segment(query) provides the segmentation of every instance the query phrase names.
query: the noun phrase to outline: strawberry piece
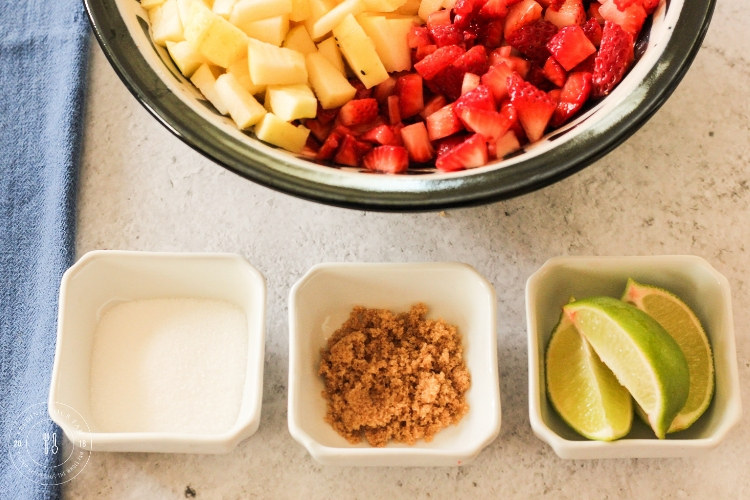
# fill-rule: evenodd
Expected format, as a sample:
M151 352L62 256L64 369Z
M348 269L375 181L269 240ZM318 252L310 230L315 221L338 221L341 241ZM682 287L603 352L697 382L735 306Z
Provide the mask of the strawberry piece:
M464 79L462 83L461 93L462 95L473 90L479 86L481 81L479 76L471 73L467 73L464 75Z
M316 119L322 124L327 124L333 121L338 115L340 108L327 109L323 109L319 102L318 104Z
M463 38L461 33L458 28L451 24L436 25L430 28L430 33L433 40L437 47L453 46L462 42ZM449 13L450 11L440 11Z
M320 148L317 154L316 159L321 161L330 160L339 146L345 134L342 133L337 130L333 130L328 136Z
M396 77L390 76L389 78L374 87L373 97L381 104L386 102L388 97L394 94L395 90L396 82Z
M505 21L504 31L506 38L513 32L526 25L534 23L541 18L543 9L538 3L533 0L524 0L515 4L510 8Z
M496 106L495 101L491 91L487 86L481 85L471 91L466 93L453 103L454 111L460 116L462 109L469 108L480 109L490 111L496 111Z
M319 141L324 142L328 136L333 126L331 122L325 124L321 123L318 119L311 119L306 121L304 125L309 129L314 137Z
M355 100L368 98L372 96L373 90L366 88L364 84L357 78L352 78L348 80L351 85L357 90L354 97Z
M557 9L549 8L545 13L545 19L559 28L564 28L565 26L578 25L582 25L586 20L586 15L582 0L567 0Z
M461 94L461 88L464 75L468 72L482 76L486 72L488 60L486 50L483 46L479 45L473 47L461 56L450 65L446 67L433 77L432 82L434 88L449 99L456 100Z
M555 87L553 87L545 76L542 68L538 63L534 63L530 65L530 69L526 77L526 81L530 83L541 90L548 91Z
M483 40L485 47L489 49L494 48L499 46L503 40L504 32L504 24L503 20L491 20L485 24L485 30Z
M614 2L618 9L623 12L629 7L635 3L640 3L639 0L614 0Z
M484 18L499 19L503 19L507 16L509 9L508 3L504 0L487 0L487 2L481 7L480 11L480 15Z
M589 18L595 19L600 25L603 25L605 21L599 12L600 6L601 8L601 3L597 2L592 2L589 7L588 14Z
M595 68L595 61L597 54L592 54L588 58L571 70L571 72L586 72L593 73Z
M334 162L340 164L354 167L358 166L363 156L370 152L372 150L372 146L364 142L359 141L353 135L344 135L343 139L334 158Z
M467 134L461 134L457 135L453 135L444 139L439 142L437 146L436 151L438 158L446 154L452 149L465 141L468 136Z
M453 9L454 16L453 23L458 29L466 29L474 18L478 15L482 5L482 0L457 0Z
M438 49L434 52L422 59L414 65L414 69L426 80L430 80L435 77L438 73L450 65L466 52L463 48L456 46L446 46Z
M418 163L423 163L432 159L435 155L435 151L428 137L428 132L424 122L420 121L401 129L401 136L404 144L409 154L411 160Z
M502 114L495 111L488 111L483 109L473 108L462 108L458 115L462 122L468 130L480 134L488 141L494 142L507 132L511 124L510 120Z
M313 136L308 136L305 144L302 149L299 153L302 156L313 160L317 159L317 154L320 148L320 144Z
M578 72L576 73L571 73L566 83L562 88L559 100L552 119L552 125L558 127L568 121L575 113L579 111L584 104L588 99L592 90L592 74Z
M355 99L348 102L341 108L338 118L342 125L349 126L372 122L378 115L378 105L377 100L370 98L364 99Z
M509 55L505 55L498 49L491 54L490 62L492 67L504 63L513 71L519 74L522 78L526 78L530 68L531 64L529 61L521 57ZM500 49L511 48L510 45Z
M582 62L592 54L596 52L596 48L588 38L581 27L577 25L563 27L548 43L547 47L555 58L565 70L569 71Z
M401 120L419 114L424 108L424 104L422 78L419 74L409 74L398 78L395 90L396 94L399 98L399 109Z
M408 47L412 49L429 45L433 44L429 34L429 30L427 28L420 26L414 26L407 34L407 43Z
M452 104L449 104L428 116L426 122L429 140L433 141L450 136L464 129L463 125L454 110Z
M364 166L369 170L386 173L401 173L407 171L409 164L409 159L407 150L403 147L399 146L380 146L375 148L368 154L364 157L363 162Z
M399 98L397 95L393 95L387 98L387 104L389 119L391 125L395 125L401 123L400 107L399 102Z
M384 145L402 145L402 141L396 135L391 127L387 125L381 125L371 129L360 136L361 140L375 144Z
M554 89L548 92L547 93L548 96L556 105L560 103L561 89Z
M608 0L603 3L599 9L599 14L603 17L605 21L610 21L617 24L633 36L635 40L647 16L645 9L638 3L631 4L624 12L618 9L613 0Z
M542 69L544 76L551 82L558 87L562 87L566 80L566 73L562 66L552 56L547 59Z
M600 46L602 35L602 29L600 24L595 19L591 18L582 26L583 30L587 37L596 48Z
M642 0L641 3L642 6L648 15L652 15L655 11L659 4L659 0Z
M433 44L434 45L429 45L417 48L414 54L414 61L420 61L437 51L438 46Z
M530 142L538 141L542 137L547 126L556 108L556 104L542 91L529 83L522 80L516 75L511 75L508 79L508 89L511 101L518 114L519 120Z
M381 125L386 124L386 120L382 116L378 115L373 121L357 125L351 126L351 134L357 136L361 135L361 134Z
M542 62L546 60L549 56L548 43L557 33L557 27L551 23L546 21L541 20L531 24L523 26L506 36L506 42L533 61Z
M495 146L495 154L496 158L503 158L509 154L521 149L521 144L513 131L509 130L506 134L496 141Z
M500 105L500 113L506 116L511 124L510 129L516 136L521 144L529 141L518 117L518 113L509 98Z
M473 168L482 166L486 164L488 160L487 144L483 136L479 134L474 134L439 157L436 162L436 168L445 171L456 171L468 168Z
M508 96L507 85L507 79L513 72L509 66L504 62L502 62L497 65L492 66L481 78L481 84L487 86L491 91L496 102L499 103Z
M442 9L434 12L429 15L426 21L427 28L431 31L434 27L442 25L451 25L451 16L450 18L451 10Z
M441 95L436 95L426 104L423 110L420 114L424 120L433 113L439 110L448 104L446 98Z
M608 95L622 79L634 58L633 37L616 23L607 20L604 27L601 46L595 60L595 66L592 79L593 87L592 95L596 97Z

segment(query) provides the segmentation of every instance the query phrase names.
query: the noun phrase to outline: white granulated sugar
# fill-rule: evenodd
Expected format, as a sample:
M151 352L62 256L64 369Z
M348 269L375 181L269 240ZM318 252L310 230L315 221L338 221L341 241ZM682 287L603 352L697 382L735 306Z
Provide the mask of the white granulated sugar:
M228 431L236 421L239 413L246 372L248 340L247 321L243 310L229 302L216 300L167 298L131 301L115 305L103 315L96 329L91 362L90 385L91 407L96 426L106 432L163 432L216 434Z

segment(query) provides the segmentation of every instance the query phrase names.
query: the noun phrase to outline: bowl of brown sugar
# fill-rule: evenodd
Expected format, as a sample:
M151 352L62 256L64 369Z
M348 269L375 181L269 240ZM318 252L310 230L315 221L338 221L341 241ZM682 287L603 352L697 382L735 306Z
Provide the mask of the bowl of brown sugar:
M375 264L344 263L315 265L290 291L290 361L288 423L291 435L321 464L360 466L462 466L477 456L499 433L501 416L496 337L496 296L493 287L473 267L458 263L421 263Z

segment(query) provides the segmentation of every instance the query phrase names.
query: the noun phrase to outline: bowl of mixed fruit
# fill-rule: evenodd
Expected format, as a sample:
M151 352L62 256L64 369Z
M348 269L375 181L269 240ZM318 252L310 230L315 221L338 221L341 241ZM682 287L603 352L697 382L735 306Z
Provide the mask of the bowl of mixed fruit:
M671 94L692 62L708 26L715 0L602 0L179 0L85 0L97 38L114 68L139 101L172 132L204 155L248 179L295 196L345 207L395 211L430 210L484 203L523 194L566 177L606 154L637 130Z

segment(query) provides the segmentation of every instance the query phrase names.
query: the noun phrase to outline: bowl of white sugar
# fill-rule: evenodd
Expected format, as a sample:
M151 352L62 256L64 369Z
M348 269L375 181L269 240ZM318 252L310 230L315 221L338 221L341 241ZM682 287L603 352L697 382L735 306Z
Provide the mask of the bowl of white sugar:
M265 281L262 275L238 254L194 254L117 251L96 251L86 254L66 272L61 282L57 342L48 406L51 419L61 426L67 438L77 446L98 451L189 453L226 453L257 430L260 420L264 350Z

